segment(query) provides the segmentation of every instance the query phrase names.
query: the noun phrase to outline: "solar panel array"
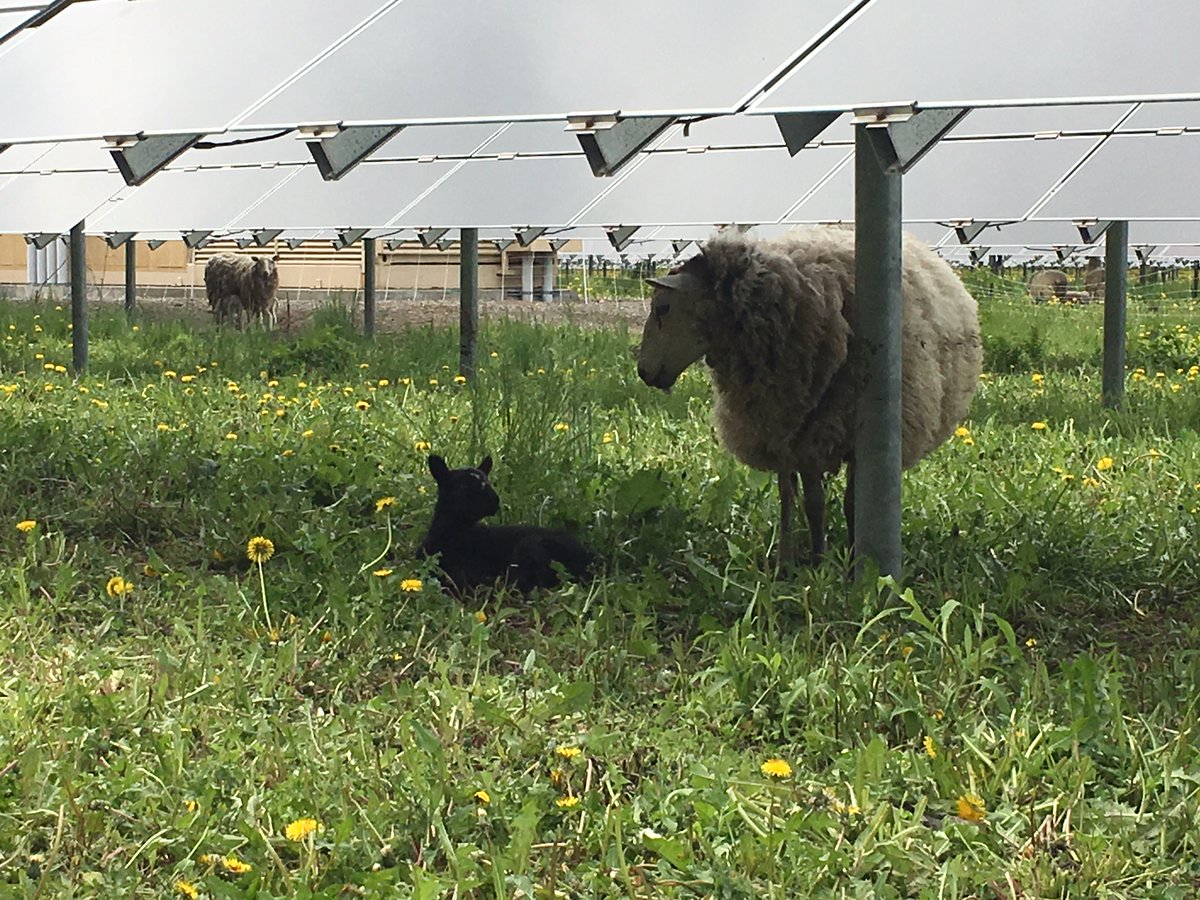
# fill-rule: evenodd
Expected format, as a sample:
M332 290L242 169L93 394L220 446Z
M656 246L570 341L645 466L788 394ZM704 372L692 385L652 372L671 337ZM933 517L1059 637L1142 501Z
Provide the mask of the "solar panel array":
M776 226L853 220L853 129L845 114L793 158L768 113L869 109L884 105L978 106L905 177L904 215L910 228L929 224L934 244L951 240L950 222L1027 223L1053 231L1056 246L1081 246L1076 220L1130 219L1135 243L1144 227L1158 245L1190 244L1200 221L1199 189L1187 177L1200 146L1200 75L1187 52L1157 54L1152 63L1096 65L1116 42L1123 46L1161 19L1079 0L1046 5L1014 0L989 15L950 0L815 0L800 6L769 0L733 5L712 0L616 1L605 7L615 29L597 29L592 12L575 4L533 0L519 14L486 0L137 0L86 0L0 45L0 79L22 87L0 97L0 173L0 232L61 233L83 219L90 232L238 234L265 228L303 237L338 229L409 230L476 226L502 236L533 227L598 236L614 226L639 226L642 244L700 239L718 224ZM603 111L682 118L611 179L595 179L567 122L570 116ZM140 188L127 188L100 140L101 136L193 132L217 142L267 136L289 132L265 142L189 150ZM303 124L410 124L340 181L323 182L295 128ZM1200 25L1200 6L1171 0L1172 22ZM79 72L103 72L109 91L78 91ZM981 232L977 244L1019 232L1004 224ZM0 0L0 30L11 15L12 0ZM113 46L138 46L139 53L113 54Z

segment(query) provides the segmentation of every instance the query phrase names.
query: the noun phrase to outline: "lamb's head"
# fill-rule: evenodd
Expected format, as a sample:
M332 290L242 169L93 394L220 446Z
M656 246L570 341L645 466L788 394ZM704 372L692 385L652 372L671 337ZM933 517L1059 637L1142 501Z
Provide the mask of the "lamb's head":
M276 266L276 261L274 257L264 257L252 256L253 263L250 276L258 293L262 295L268 295L276 289L278 284L278 272Z
M639 377L649 386L667 390L674 384L684 370L708 351L708 341L703 324L716 300L708 266L704 256L700 253L663 277L646 279L655 289L651 299L651 310L644 326L642 342L636 351Z
M499 510L499 499L488 478L493 463L490 456L485 457L478 466L451 470L441 456L432 455L428 457L429 469L438 485L437 507L442 514L451 516L465 527L495 513Z

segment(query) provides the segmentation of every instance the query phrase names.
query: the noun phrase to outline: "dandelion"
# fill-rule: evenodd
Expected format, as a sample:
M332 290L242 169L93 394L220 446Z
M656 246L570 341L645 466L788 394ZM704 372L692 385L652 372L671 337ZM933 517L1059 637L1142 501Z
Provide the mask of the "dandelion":
M332 642L333 638L332 634L328 629L322 633L321 638L321 643L328 643Z
M926 735L923 740L923 744L926 755L931 759L936 759L939 754L934 740L932 736Z
M438 386L439 382L437 378L430 378L428 383L432 386Z
M273 543L270 539L263 536L255 536L250 539L247 545L247 556L250 561L254 563L261 564L266 562L274 555L275 547Z
M400 384L404 386L408 386L412 384L412 379L408 377L400 378Z
M425 452L429 451L430 447L430 443L423 441L418 441L414 443L414 450L418 452Z
M605 432L602 436L602 443L607 444L612 443L614 439L613 434L609 432Z
M382 568L373 571L373 575L380 578L384 578L393 574L394 569L388 568Z
M972 437L968 435L968 436L962 439L963 446L973 446L975 443Z
M1113 458L1108 456L1104 456L1096 463L1096 469L1101 472L1110 470L1113 468L1114 462Z
M907 660L914 651L914 647L911 645L906 645L901 648L901 655L904 660Z
M177 377L177 372L174 370L168 370L164 370L162 374L164 378L173 379Z
M365 400L360 400L355 403L355 409L359 411L367 411L370 407L370 403Z
M561 745L556 747L554 752L559 756L565 759L573 759L581 755L581 748L573 746L565 746Z
M970 822L978 823L986 820L986 806L983 800L977 795L973 793L967 793L957 798L955 807L958 817Z
M1085 476L1081 482L1084 487L1094 489L1100 487L1100 480L1090 476Z
M789 763L782 759L778 758L771 758L761 763L760 770L763 775L773 778L780 779L786 778L792 776L792 769Z
M19 521L16 525L17 530L26 533L31 532L37 525L36 520L27 520Z
M461 375L456 375L453 380L456 385L460 385L465 384L467 380L465 376Z
M565 432L569 429L569 425L564 422L557 422L553 427L553 431L560 433Z
M199 856L197 861L204 866L215 866L221 862L221 858L215 854L206 853Z
M311 439L314 435L314 430L309 429L302 432L302 438L307 439Z
M225 439L229 441L236 441L238 438L238 433L230 431L225 435Z
M198 888L192 883L185 880L179 880L175 882L175 889L181 894L193 900L198 900L199 894Z
M385 496L379 498L375 503L375 509L376 513L382 512L382 511L391 507L395 504L396 500L395 496Z
M555 801L556 806L561 809L570 809L576 807L579 802L579 798L573 795L570 795L560 798Z
M412 578L402 580L400 584L400 590L404 592L419 592L422 588L422 583L421 579Z
M309 817L295 820L287 825L284 832L286 838L290 841L299 843L322 827L316 819Z
M480 624L484 624L487 620L487 616L484 610L477 610L474 615L475 621Z
M1042 431L1047 429L1047 424L1043 421L1036 421L1031 424L1032 429L1036 431Z
M1032 382L1036 385L1042 385L1044 381L1044 376L1040 373L1034 372L1031 376Z
M1038 642L1036 638L1030 637L1025 641L1025 645L1029 648L1033 648L1037 646Z
M490 795L487 791L481 789L474 792L473 796L480 804L485 805L489 804L491 800Z
M117 575L110 578L106 584L105 590L109 597L115 599L132 592L133 588L133 584L122 577Z
M223 857L220 864L231 874L240 875L252 871L253 865L241 860L235 855Z
M550 776L551 784L556 787L562 787L566 782L566 776L564 770L560 768L555 768L550 771Z
M971 433L969 429L964 426L958 426L955 430L955 436L959 438L965 438L970 437Z
M194 374L186 374L180 377L180 381L183 383L191 383L195 381L196 377Z
M939 721L943 720L945 715L944 710L939 708L934 710L933 715L935 720Z

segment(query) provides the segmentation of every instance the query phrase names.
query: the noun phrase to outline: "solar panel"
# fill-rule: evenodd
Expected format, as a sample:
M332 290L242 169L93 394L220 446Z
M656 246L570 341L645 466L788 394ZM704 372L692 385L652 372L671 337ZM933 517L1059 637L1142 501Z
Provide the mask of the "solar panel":
M648 155L642 163L584 214L580 221L595 224L644 224L709 225L720 222L755 224L782 220L792 206L851 155L847 147L807 149L792 159L782 147L767 149L713 150L702 153L656 153Z
M397 214L459 165L452 162L367 163L360 166L345 181L323 182L315 166L307 166L253 208L229 223L232 228L273 228L384 227L392 225Z
M0 233L64 233L93 212L125 185L118 173L93 172L87 173L29 174L0 178Z
M1172 103L1154 103L1142 104L1123 125L1122 130L1143 129L1158 129L1188 127L1195 128L1200 127L1200 101Z
M787 75L754 106L754 111L836 110L916 103L924 107L999 105L1029 105L1086 101L1200 98L1194 54L1181 51L1153 52L1164 45L1164 26L1178 36L1200 32L1200 5L1191 0L1162 0L1150 10L1129 3L1088 0L1016 0L984 5L953 0L875 0Z
M1022 220L1050 189L1098 143L1097 137L1064 137L1053 140L1009 139L994 141L944 141L935 146L923 160L905 176L903 192L903 213L906 221L1001 220ZM791 221L851 221L854 217L853 166L846 166L787 218Z
M1187 133L1176 135L1113 135L1035 214L1040 219L1093 217L1103 219L1194 219L1200 216L1200 182L1186 174L1194 171L1196 160L1200 158L1200 133Z
M22 87L0 93L0 142L160 132L222 131L234 118L385 4L386 0L254 0L137 0L91 0L73 4L41 27L25 31L0 47L0 83ZM81 89L80 74L92 78L96 90Z
M8 10L0 9L0 37L6 35L13 29L29 18L32 13L28 12L19 12Z
M190 171L180 170L162 172L144 186L133 190L109 211L87 222L87 231L138 232L175 232L191 230L224 230L239 215L269 192L301 171L295 167L231 168Z
M367 123L472 120L563 119L568 113L621 110L626 116L734 111L800 52L862 1L812 0L791 6L784 16L777 0L744 0L736 5L720 0L609 0L599 21L596 6L552 0L529 0L517 8L487 0L404 0L241 121L246 126L323 122Z

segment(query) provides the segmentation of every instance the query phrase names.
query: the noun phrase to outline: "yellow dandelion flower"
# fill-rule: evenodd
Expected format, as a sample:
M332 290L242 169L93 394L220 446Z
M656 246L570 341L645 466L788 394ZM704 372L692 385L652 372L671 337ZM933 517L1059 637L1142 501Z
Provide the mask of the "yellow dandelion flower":
M571 746L564 746L560 745L555 748L555 753L565 759L573 759L581 755L582 751L579 747Z
M200 807L197 801L193 799L189 799L184 802L185 809L189 814L194 812Z
M943 720L945 716L944 710L939 708L934 710L933 715L936 720L939 721Z
M199 890L194 884L185 880L179 880L175 882L175 889L181 894L193 900L198 900L199 896Z
M195 381L196 375L188 373L180 377L180 381L183 383L191 383Z
M1096 463L1096 469L1101 472L1111 470L1114 465L1114 461L1112 457L1104 456Z
M564 422L558 422L553 426L553 430L560 433L565 432L569 429L569 425Z
M1035 385L1039 385L1043 384L1044 380L1044 376L1040 373L1034 372L1031 376L1031 380Z
M133 588L133 584L125 579L121 576L117 575L110 578L106 584L105 590L109 597L116 598L132 592Z
M173 379L177 377L177 372L173 370L167 369L169 370L164 370L162 374L164 378Z
M328 629L322 633L321 638L321 643L327 643L332 642L333 638L332 634Z
M235 855L230 855L222 858L221 862L226 871L232 874L238 875L250 872L254 868L251 864L241 860Z
M1083 486L1094 489L1100 487L1100 480L1090 476L1085 476L1082 481Z
M311 410L315 410L321 407L320 399L314 396L310 401L309 405Z
M439 382L437 378L430 378L428 383L432 386L438 386Z
M404 592L419 592L422 588L422 581L419 579L412 578L402 580L400 584L400 590Z
M302 438L307 439L311 439L314 435L314 431L311 429L306 429L302 434Z
M907 660L914 651L914 647L911 645L907 645L901 648L901 655L904 660Z
M426 452L430 450L430 443L423 441L418 441L414 443L414 449L418 452Z
M969 429L964 426L958 426L955 430L955 436L960 438L964 438L969 437L971 433Z
M934 740L931 736L927 735L923 739L923 744L926 755L931 759L936 759L939 754Z
M221 862L221 858L215 854L207 853L199 855L198 862L204 866L215 866Z
M1038 642L1036 638L1031 637L1026 640L1025 645L1029 648L1033 648L1037 646Z
M963 446L973 446L975 442L972 437L968 435L968 436L962 439Z
M564 809L568 809L576 807L579 802L579 798L573 795L570 795L557 799L554 804L559 808Z
M22 520L15 525L16 529L24 533L27 533L33 530L37 526L37 522L34 520Z
M491 800L490 795L486 790L477 790L472 796L481 804L485 805L489 804Z
M408 377L400 378L400 384L404 386L408 386L412 384L412 379Z
M370 407L370 403L365 400L360 400L355 403L355 409L359 411L367 411Z
M479 610L475 612L474 617L477 623L482 624L486 623L487 619L487 616L484 610Z
M238 434L235 432L228 432L225 437L226 440L231 441L236 441L238 438Z
M309 817L298 819L288 824L285 829L285 837L290 841L299 843L322 827L316 819Z
M609 432L604 432L602 436L602 444L608 444L613 442L614 438L613 434Z
M1043 421L1036 421L1031 424L1032 429L1036 431L1042 431L1047 429L1047 424Z
M763 775L774 778L781 779L792 776L792 767L785 760L778 758L771 758L761 763L760 770Z
M551 770L549 775L552 785L556 787L560 787L564 785L566 781L566 776L564 770L560 768L555 768Z
M451 415L449 418L449 423L453 425L453 424L457 424L459 420L459 416L455 415Z
M455 384L460 385L465 384L467 380L465 376L461 375L456 375L453 380Z
M977 794L967 793L957 798L955 807L958 817L971 822L978 823L986 820L986 806L984 802Z
M260 564L267 562L274 555L275 547L271 540L263 536L255 536L250 539L247 545L247 557L252 562Z
M382 578L392 575L394 570L390 568L379 568L381 569L374 570L372 574L377 577Z
M157 424L156 429L159 432L166 432L171 430L169 424L161 422Z
M295 451L289 448L282 451L281 456L285 458L290 458L294 456Z
M389 508L395 504L396 500L395 496L385 496L379 498L375 503L375 510L377 513Z

